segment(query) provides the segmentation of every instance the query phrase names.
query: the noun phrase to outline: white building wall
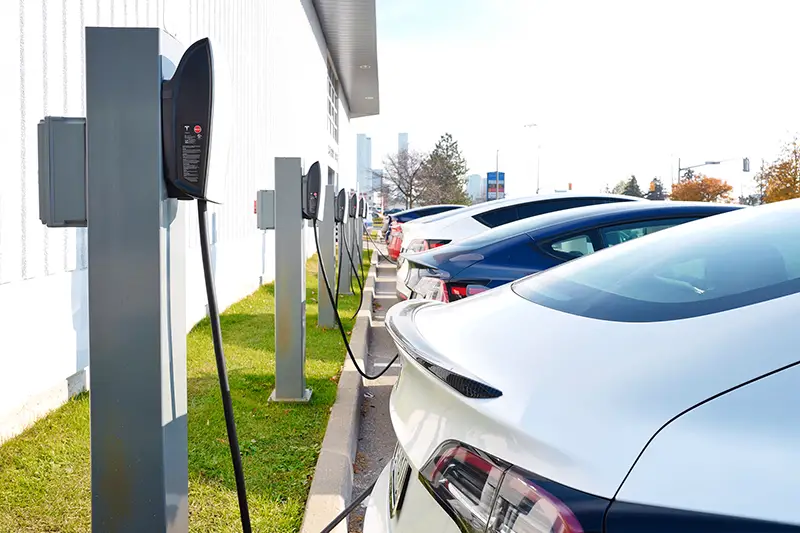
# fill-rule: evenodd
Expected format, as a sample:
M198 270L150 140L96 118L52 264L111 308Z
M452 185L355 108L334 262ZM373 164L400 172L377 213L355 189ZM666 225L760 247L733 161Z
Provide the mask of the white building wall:
M213 258L219 301L223 309L274 278L274 238L271 232L258 232L253 209L257 189L274 187L274 157L302 157L305 167L318 160L334 167L337 161L328 156L329 146L342 153L327 131L327 76L325 43L310 0L168 0L47 0L36 2L18 0L0 5L0 71L5 74L0 96L8 127L0 129L0 337L0 442L86 386L85 370L89 361L88 342L86 229L47 229L39 222L36 123L46 115L85 116L83 26L135 26L162 27L186 45L207 35L226 53L232 77L234 129L229 160L228 189L225 204L211 208ZM191 327L205 315L205 296L199 251L196 210L189 210L187 327ZM341 146L355 152L344 103L339 116ZM313 254L313 235L306 231L307 255ZM355 157L348 154L337 158L342 162Z

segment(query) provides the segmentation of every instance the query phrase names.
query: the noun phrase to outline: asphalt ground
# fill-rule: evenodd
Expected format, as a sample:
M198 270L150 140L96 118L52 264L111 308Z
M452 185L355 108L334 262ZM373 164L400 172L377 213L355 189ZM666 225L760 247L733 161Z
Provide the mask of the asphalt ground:
M391 458L397 441L389 418L389 397L399 374L400 366L396 361L385 374L376 380L364 381L364 397L362 401L360 431L354 469L353 498L357 497L374 481ZM396 348L384 326L383 321L386 312L397 300L395 290L395 266L379 255L376 276L373 316L370 339L366 361L366 373L373 375L385 369L397 352ZM350 515L349 526L350 533L361 533L366 501ZM386 255L385 246L380 250Z

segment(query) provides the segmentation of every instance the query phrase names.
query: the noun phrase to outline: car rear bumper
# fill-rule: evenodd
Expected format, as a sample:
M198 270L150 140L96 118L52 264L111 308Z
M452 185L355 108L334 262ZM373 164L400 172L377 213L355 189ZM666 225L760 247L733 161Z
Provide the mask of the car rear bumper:
M392 531L392 527L389 514L389 479L391 467L390 462L382 471L378 478L371 494L367 501L367 506L363 526L363 533L387 533Z
M452 519L431 495L418 479L418 474L415 470L411 472L402 499L402 505L393 517L390 512L390 473L392 465L390 461L381 473L368 500L363 526L362 533L419 533L423 532L450 533L461 533L460 529Z
M405 284L408 273L409 265L408 261L402 260L398 265L396 277L396 292L401 299L410 299L412 290Z

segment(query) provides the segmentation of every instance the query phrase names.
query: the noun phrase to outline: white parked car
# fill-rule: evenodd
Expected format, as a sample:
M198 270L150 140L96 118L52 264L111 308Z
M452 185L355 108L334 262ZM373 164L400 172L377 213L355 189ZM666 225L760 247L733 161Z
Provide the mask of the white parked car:
M498 227L514 221L560 210L597 204L641 200L634 197L610 194L551 194L517 198L509 198L487 202L420 219L403 226L403 239L400 253L414 253L437 247L454 241L476 235L490 228ZM402 255L398 259L396 289L399 298L406 299L410 297L410 290L405 283L408 266Z
M717 215L615 246L452 304L413 300L395 305L385 321L402 357L402 369L390 402L390 417L399 442L395 454L379 478L368 503L363 533L451 532L582 533L675 532L800 532L800 253L800 199Z

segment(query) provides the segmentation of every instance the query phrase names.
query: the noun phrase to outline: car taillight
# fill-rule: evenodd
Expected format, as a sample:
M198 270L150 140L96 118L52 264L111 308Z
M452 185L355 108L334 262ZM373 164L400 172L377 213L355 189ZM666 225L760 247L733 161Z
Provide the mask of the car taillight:
M489 290L489 288L481 285L471 284L466 287L466 296L471 296Z
M448 240L436 240L428 239L424 241L424 250L428 250L442 246L452 241Z
M467 296L467 288L464 286L454 285L450 287L450 293L458 299L463 298Z
M441 506L465 532L512 533L593 533L602 531L602 523L609 501L568 488L527 472L465 444L451 441L443 444L420 472L421 481Z
M420 239L416 239L411 241L405 251L409 253L413 253L420 252L425 250L425 241Z
M478 294L487 290L489 290L489 288L485 286L477 284L450 284L448 287L451 300L456 300Z
M472 533L485 531L490 518L496 493L499 488L506 465L497 465L487 454L456 443L447 443L434 454L429 463L419 472L428 489L438 502L460 527L461 531Z
M415 239L408 245L407 252L419 252L424 251L442 246L452 241L448 240L421 239Z
M433 289L429 293L430 299L447 303L450 299L445 281L441 279L436 279L432 281L435 284Z
M573 533L584 533L584 529L572 510L563 502L533 481L526 475L512 467L505 474L486 530L490 532Z

